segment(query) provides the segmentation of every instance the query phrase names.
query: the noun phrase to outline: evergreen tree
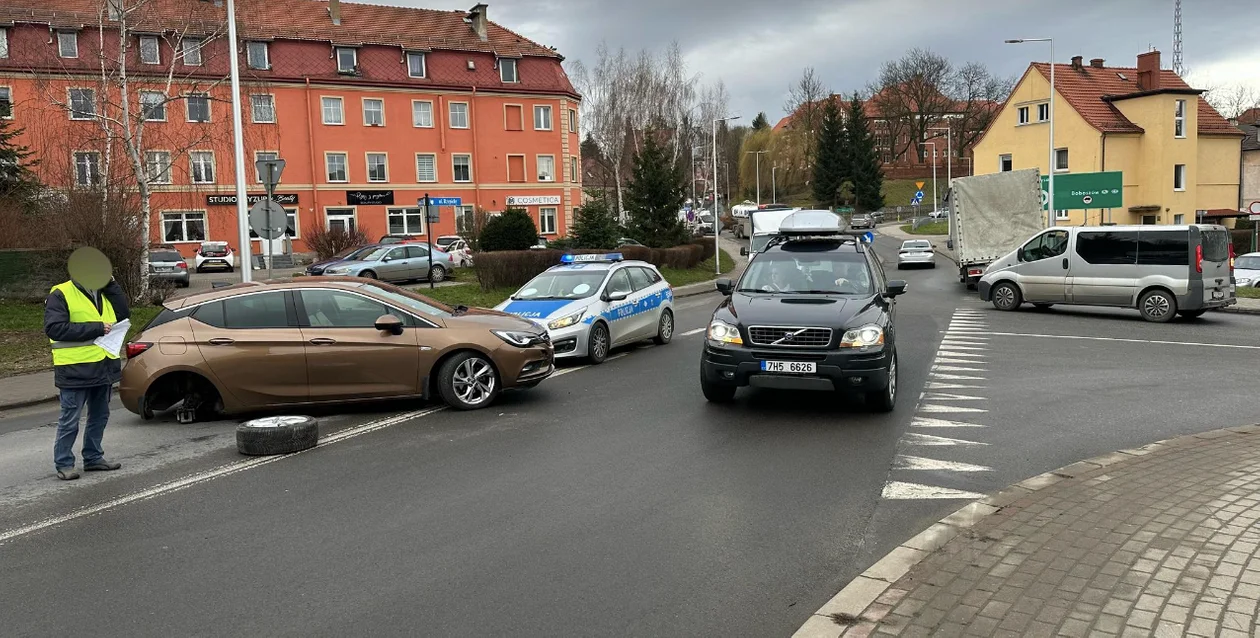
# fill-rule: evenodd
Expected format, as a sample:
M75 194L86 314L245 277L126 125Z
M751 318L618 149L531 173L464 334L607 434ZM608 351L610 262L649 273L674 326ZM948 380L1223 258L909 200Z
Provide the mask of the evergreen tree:
M595 249L611 249L617 247L622 232L611 206L606 197L601 192L575 210L575 218L571 233L577 247Z
M501 214L487 220L478 238L479 249L486 252L518 250L527 250L537 242L539 237L535 223L527 211L517 208L508 208Z
M767 115L763 112L759 112L752 122L752 129L755 131L761 131L770 128Z
M856 93L851 101L846 130L850 167L849 174L853 182L854 205L856 210L865 212L878 210L884 206L882 191L883 176L880 161L864 110L864 105Z
M24 129L16 128L12 121L3 118L8 116L8 111L11 107L8 102L0 102L0 197L26 199L33 198L39 187L38 179L30 169L39 162L28 160L34 153L27 147L19 144L17 138L22 135Z
M816 142L816 148L812 184L814 198L819 206L833 208L840 204L841 190L848 176L848 159L847 143L842 113L834 98L825 102Z
M627 229L632 237L650 247L658 248L675 246L686 241L688 237L685 225L678 215L685 201L686 177L681 166L670 157L670 153L660 142L656 131L648 130L640 152L634 157L632 179L626 189L625 199L629 220Z

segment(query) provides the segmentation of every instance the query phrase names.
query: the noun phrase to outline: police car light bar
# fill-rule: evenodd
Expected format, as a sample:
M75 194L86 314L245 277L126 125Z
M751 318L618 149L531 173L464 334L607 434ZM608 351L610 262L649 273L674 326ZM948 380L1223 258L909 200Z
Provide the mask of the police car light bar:
M620 253L608 253L606 254L566 254L561 257L561 262L566 264L579 263L602 262L614 262L623 260L623 255Z

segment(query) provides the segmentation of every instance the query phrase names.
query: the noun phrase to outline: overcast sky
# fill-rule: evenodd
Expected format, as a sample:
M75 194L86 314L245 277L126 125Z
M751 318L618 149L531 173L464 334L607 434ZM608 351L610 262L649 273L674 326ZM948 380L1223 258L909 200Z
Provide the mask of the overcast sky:
M832 91L847 92L863 88L877 77L880 64L916 46L929 48L959 64L979 60L1001 75L1021 75L1030 61L1050 58L1046 43L1007 45L1002 40L1023 37L1054 37L1056 62L1066 62L1074 55L1105 58L1110 66L1136 66L1136 55L1153 47L1162 51L1165 66L1172 66L1173 0L860 0L490 0L488 13L491 20L560 51L568 60L591 61L601 41L613 48L661 50L678 40L687 58L689 70L707 82L723 79L732 98L731 111L749 120L759 111L765 111L774 123L782 114L788 85L811 65ZM1183 41L1185 66L1195 87L1243 83L1260 89L1260 5L1254 0L1183 0ZM469 9L473 0L372 0L376 3L443 9Z

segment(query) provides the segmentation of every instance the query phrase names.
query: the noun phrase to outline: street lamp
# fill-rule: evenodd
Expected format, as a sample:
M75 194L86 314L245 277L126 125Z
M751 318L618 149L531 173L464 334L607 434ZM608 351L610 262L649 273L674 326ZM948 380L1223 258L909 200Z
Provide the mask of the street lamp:
M713 162L714 188L714 201L713 220L715 252L714 256L716 274L721 275L720 262L720 220L719 216L720 208L718 197L718 184L717 180L718 170L717 127L717 123L740 119L738 115L713 119L712 124Z
M947 187L952 186L952 130L948 127L932 127L927 129L930 131L945 131L947 139Z
M926 146L930 146L932 149L933 171L933 213L939 209L939 204L937 200L937 155L936 144L933 142L920 142L919 145Z
M1054 184L1055 163L1054 124L1055 98L1055 70L1053 38L1025 38L1005 40L1006 44L1016 44L1030 42L1048 42L1050 49L1050 86L1049 109L1049 158L1047 182L1047 226L1051 227L1055 225L1056 210L1054 204L1055 197Z
M772 203L777 203L777 184L776 179L777 163L772 166Z
M233 115L233 146L235 170L235 183L240 255L241 282L252 282L252 270L251 247L249 234L250 228L247 216L247 203L242 116L240 89L239 56L235 55L237 48L237 36L235 6L234 0L227 0L227 19L230 50L233 54L228 56L230 63L231 104Z
M769 151L763 150L757 151L750 151L746 154L754 154L756 157L756 199L759 207L761 203L760 198L760 174L759 165L760 155L767 153Z

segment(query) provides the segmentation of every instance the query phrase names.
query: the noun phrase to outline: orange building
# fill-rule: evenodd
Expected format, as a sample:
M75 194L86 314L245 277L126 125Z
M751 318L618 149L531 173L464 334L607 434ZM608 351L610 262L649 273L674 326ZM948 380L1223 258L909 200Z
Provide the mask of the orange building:
M356 227L373 239L388 233L449 235L470 221L474 205L495 213L514 206L528 210L543 235L563 236L581 199L578 117L579 98L563 70L559 53L487 20L487 5L454 12L313 0L237 0L238 34L249 199L264 193L252 162L275 155L288 162L276 195L289 214L293 251L308 250L302 236L312 228ZM26 130L24 143L37 153L41 178L57 188L95 188L106 182L137 192L141 180L151 191L151 240L176 244L189 255L201 239L222 240L238 246L226 14L219 0L10 0L0 4L0 103L0 111ZM461 198L461 208L445 208L434 228L427 228L416 202L426 195Z

